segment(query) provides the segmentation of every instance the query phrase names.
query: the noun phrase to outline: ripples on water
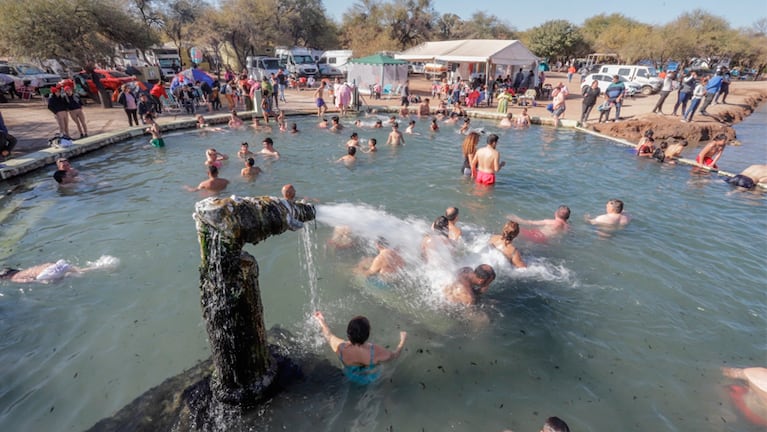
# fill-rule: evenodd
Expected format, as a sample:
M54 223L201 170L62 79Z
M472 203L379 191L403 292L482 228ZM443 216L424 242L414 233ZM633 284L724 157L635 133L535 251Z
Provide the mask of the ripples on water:
M5 332L0 344L0 425L3 430L82 430L131 401L135 396L209 355L199 307L198 275L199 253L191 212L200 195L182 190L204 179L203 150L211 146L231 156L221 174L232 181L226 194L276 195L283 183L294 183L300 196L319 201L317 218L302 235L289 233L246 248L258 259L267 326L278 324L297 334L303 350L337 362L310 319L314 308L323 309L335 333L342 335L348 318L363 313L372 320L374 342L393 346L400 328L410 332L405 355L386 369L386 380L366 389L348 386L336 374L306 385L306 399L274 413L268 428L294 430L503 430L537 430L548 415L562 416L574 430L752 430L729 407L718 366L765 364L765 202L764 195L735 193L715 176L693 176L688 168L635 159L625 148L567 130L547 128L501 131L499 150L507 162L494 189L478 188L459 175L461 138L446 125L437 135L406 136L407 146L361 155L353 168L333 163L342 154L351 128L338 135L314 130L315 118L298 119L300 135L273 134L282 159L257 162L266 172L254 181L241 180L235 153L243 140L256 149L266 134L241 132L170 134L165 149L146 149L143 142L120 144L73 161L87 179L73 190L57 190L44 172L23 179L27 190L3 199L1 254L4 265L23 266L64 257L80 265L106 254L120 258L119 268L53 284L20 286L0 282L0 324ZM392 292L375 291L349 274L362 255L373 254L372 240L383 234L416 263L420 241L432 220L450 206L457 205L467 241L458 258L442 267L418 267ZM517 243L530 267L516 271L483 246L511 212L527 219L549 218L560 203L572 207L572 231L565 239L548 244ZM477 310L489 323L483 326L441 301L440 288L456 267L490 261L500 274ZM582 221L585 213L600 214L609 198L622 198L634 219L628 228L604 239ZM339 252L325 246L334 225L347 224L363 239L360 249ZM740 136L745 146L728 148L725 157L752 159L749 137ZM359 130L362 143L372 136L384 144L388 130ZM493 124L473 121L493 132Z

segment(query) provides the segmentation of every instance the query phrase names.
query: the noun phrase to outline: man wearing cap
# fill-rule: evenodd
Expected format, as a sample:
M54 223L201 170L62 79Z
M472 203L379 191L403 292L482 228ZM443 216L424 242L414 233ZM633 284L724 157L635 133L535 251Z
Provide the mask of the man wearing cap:
M280 156L278 152L274 149L274 145L273 141L270 137L266 137L263 142L263 149L258 153L268 156L275 157L275 159L279 159Z
M0 112L0 157L6 159L10 157L11 153L17 142L17 140L14 136L9 134L7 127L4 122L2 115Z

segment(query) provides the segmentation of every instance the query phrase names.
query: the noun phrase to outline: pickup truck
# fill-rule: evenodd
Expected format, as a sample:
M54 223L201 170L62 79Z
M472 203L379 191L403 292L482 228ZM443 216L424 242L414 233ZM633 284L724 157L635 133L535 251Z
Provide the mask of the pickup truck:
M39 93L39 88L49 88L54 86L62 79L59 75L47 73L40 68L31 64L17 63L4 63L0 65L0 73L11 75L21 79L21 87L18 80L16 86L17 91L21 92L25 86L33 89Z

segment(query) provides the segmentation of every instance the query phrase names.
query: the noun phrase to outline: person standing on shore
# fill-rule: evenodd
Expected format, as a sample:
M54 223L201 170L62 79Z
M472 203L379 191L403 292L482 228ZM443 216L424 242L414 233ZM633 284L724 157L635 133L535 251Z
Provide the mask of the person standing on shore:
M475 156L471 162L471 169L477 183L483 185L491 185L495 184L496 173L505 165L505 161L500 161L500 154L496 149L498 138L497 134L490 134L487 139L487 145L476 152Z
M729 93L729 88L731 81L731 74L726 67L723 70L723 76L721 86L719 91L716 95L714 99L714 104L719 104L719 98L722 98L721 104L726 104L726 98Z
M696 111L698 107L706 93L706 85L708 81L708 77L704 77L694 88L691 101L687 111L683 113L683 118L680 120L683 122L691 122Z
M672 71L667 73L662 85L660 93L659 98L652 112L659 114L663 116L662 107L668 95L672 92L674 83L676 76L675 72Z
M706 85L706 93L702 103L700 107L700 115L708 116L706 109L713 101L715 97L721 88L722 83L723 79L723 71L720 69L718 69L715 75L709 79Z
M620 75L614 75L612 83L606 88L605 94L608 98L608 102L611 106L615 105L615 116L613 121L616 121L620 119L620 112L622 103L625 93L625 85L620 79Z
M691 98L696 85L697 73L693 71L689 76L683 78L681 82L681 86L679 91L678 98L674 106L673 113L674 116L677 116L678 110L681 106L682 111L682 115L684 115L686 111L688 102Z
M139 126L139 122L137 114L138 105L137 100L135 96L130 90L129 86L126 84L124 84L118 97L118 101L124 108L124 110L129 120L129 127L135 126Z
M581 125L585 125L587 123L590 113L596 102L598 98L601 93L601 89L598 86L598 80L593 80L590 87L583 93L582 109L582 113L580 121Z
M13 149L17 143L17 139L13 135L9 134L8 130L1 113L0 114L0 155L4 160L9 158Z
M55 116L59 129L59 134L69 137L69 131L68 102L65 98L61 96L61 89L58 85L51 88L51 93L48 99L47 107Z

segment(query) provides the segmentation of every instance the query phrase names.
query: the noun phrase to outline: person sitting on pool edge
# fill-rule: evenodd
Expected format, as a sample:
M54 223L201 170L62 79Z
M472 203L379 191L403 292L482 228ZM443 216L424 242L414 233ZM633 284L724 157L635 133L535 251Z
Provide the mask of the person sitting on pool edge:
M479 295L486 293L491 283L495 280L496 276L493 267L487 264L482 264L473 269L469 267L464 267L459 270L455 281L444 289L444 295L449 302L470 305L476 304Z
M620 200L616 199L612 199L606 203L606 214L598 216L592 219L587 214L585 217L586 221L594 225L598 225L608 227L622 227L627 226L631 219L630 216L623 214L624 203Z
M337 354L342 365L344 375L354 384L366 385L376 381L379 377L381 372L379 364L397 359L401 355L407 336L407 332L401 330L399 344L393 352L379 345L367 342L371 327L368 319L363 316L356 316L349 321L347 328L348 341L343 340L331 332L322 312L318 311L313 314L320 326L323 335L329 344L333 352Z
M739 174L725 180L729 183L734 186L748 190L755 188L759 184L767 185L767 164L755 164L746 168Z

